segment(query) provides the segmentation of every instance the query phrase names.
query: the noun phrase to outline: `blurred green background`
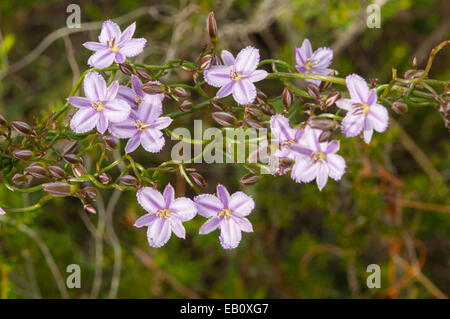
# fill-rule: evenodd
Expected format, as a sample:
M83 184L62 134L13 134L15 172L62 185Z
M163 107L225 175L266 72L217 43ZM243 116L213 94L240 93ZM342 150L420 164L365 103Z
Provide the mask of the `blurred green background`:
M133 228L133 222L145 212L136 202L134 193L103 192L97 204L98 214L87 216L78 200L69 198L53 200L42 209L31 213L7 214L0 224L0 298L86 298L91 297L152 298L431 298L448 296L450 292L450 202L448 184L450 177L450 145L448 132L438 112L431 107L411 107L403 117L391 112L393 120L387 133L375 135L369 147L357 138L342 140L341 154L347 161L347 172L339 183L330 181L321 193L315 184L296 184L287 176L275 178L267 175L259 184L242 189L254 197L257 206L250 216L255 233L244 234L240 247L227 252L219 246L218 232L202 236L196 235L204 219L200 216L185 224L188 234L185 241L173 237L164 248L156 249L148 247L145 230ZM135 60L155 64L181 57L194 61L208 40L205 28L205 17L214 9L219 29L219 49L225 48L235 53L250 43L260 49L262 58L280 58L294 64L293 46L300 46L304 38L309 38L314 48L328 46L336 51L332 66L342 77L354 71L367 79L378 78L379 84L390 81L392 67L398 68L400 74L411 68L412 57L416 56L419 67L424 67L430 51L435 45L449 38L450 22L450 2L445 0L413 0L381 1L381 29L366 28L366 8L372 1L241 0L237 1L145 1L129 0L107 1L0 1L1 66L0 95L0 114L9 119L32 121L34 116L45 116L63 104L74 82L87 67L86 62L91 53L80 45L98 36L98 27L67 34L64 29L67 17L66 8L72 2L80 5L82 23L121 17L121 28L137 21L136 36L148 39L146 50ZM207 178L209 191L213 192L218 181L233 191L241 189L238 180L246 171L231 165L198 165L192 165ZM0 206L19 207L34 204L41 194L15 194L0 186ZM450 79L450 48L445 48L436 58L429 77L444 80ZM141 151L132 154L139 162L151 166L170 159L169 146L155 156ZM81 289L65 288L66 268L69 264L81 265ZM381 289L369 289L366 284L368 264L378 264L381 268ZM159 185L172 181L179 194L194 195L190 188L172 175L166 175ZM282 85L274 80L257 84L269 96L281 95ZM203 113L178 119L171 127L188 126L197 117L213 125L209 115ZM179 70L166 76L165 82L190 81L190 75ZM89 167L96 154L84 159Z

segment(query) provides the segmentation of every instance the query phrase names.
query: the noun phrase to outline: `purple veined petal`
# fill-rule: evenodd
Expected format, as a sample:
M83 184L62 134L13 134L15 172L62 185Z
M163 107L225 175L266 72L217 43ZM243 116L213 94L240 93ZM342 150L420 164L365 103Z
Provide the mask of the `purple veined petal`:
M322 152L323 151L321 148L321 143L319 143L318 139L322 131L318 129L314 129L309 126L305 126L304 133L300 141L300 145L305 145L307 149L309 149L312 151L318 152Z
M219 238L221 243L222 247L226 249L232 249L237 247L240 242L242 237L241 230L238 224L232 218L228 218L222 220L219 226L220 226L221 233Z
M334 140L329 143L328 144L326 148L325 153L328 154L337 153L335 152L339 151L340 145L339 141L335 140Z
M74 96L73 97L69 97L67 100L70 104L78 108L91 108L92 105L90 100L86 98L82 97Z
M0 207L0 215L5 215L5 211Z
M220 199L223 204L223 205L225 208L229 208L229 205L230 195L227 189L223 186L224 185L218 184L216 189L218 198Z
M158 210L166 208L164 198L162 194L157 190L150 187L144 187L140 189L136 193L138 203L149 213L156 213Z
M368 117L372 127L378 132L384 132L388 126L389 121L389 117L388 112L385 107L379 104L375 103L375 104L371 105L369 110Z
M108 128L108 125L109 123L107 119L103 113L104 112L99 112L99 116L97 124L97 130L100 134L104 134Z
M72 130L76 132L77 133L84 133L89 131L93 129L97 124L99 117L99 112L96 111L92 108L85 108L80 110L73 116L73 117L70 124Z
M353 115L349 113L347 113L342 122L342 130L346 136L347 137L354 137L358 135L362 130L364 125L365 119L365 115L361 114L362 115Z
M132 75L131 78L131 85L134 91L137 96L142 98L144 95L144 91L143 93L141 86L142 88L142 83L138 76L134 75Z
M324 188L327 183L328 177L328 171L329 173L328 165L325 163L318 163L318 169L316 181L319 189L320 191Z
M272 116L270 120L270 126L272 134L277 138L279 142L282 142L290 140L294 140L296 132L297 131L290 126L288 118L282 115L278 114L273 116Z
M164 190L163 195L166 205L167 209L168 207L169 209L171 204L175 198L175 191L173 187L169 184L167 184Z
M221 219L217 217L213 217L209 219L201 226L199 230L199 234L207 234L217 229L220 224L221 220Z
M228 208L231 210L233 214L237 214L240 217L246 216L250 214L253 209L254 209L255 205L253 198L244 193L240 191L233 193L230 198L228 204Z
M181 221L177 218L170 218L171 229L176 236L182 239L185 239L186 233L186 231Z
M371 89L369 92L368 101L367 99L367 104L370 106L376 103L377 101L377 93L375 89Z
M154 213L149 213L142 216L137 220L136 221L134 225L135 227L140 228L144 226L148 226L152 223L157 219L158 219L157 215Z
M105 101L109 101L115 99L117 95L119 87L119 85L118 81L113 81L110 86L107 88L105 97Z
M115 57L114 61L119 64L125 62L126 58L124 54L123 54L119 51L115 53Z
M254 70L250 75L246 77L246 79L252 82L255 82L260 81L266 78L268 74L267 71L263 70Z
M143 51L144 48L146 43L146 39L142 38L138 38L134 39L131 39L126 41L121 44L121 47L118 51L126 57L133 57L139 54Z
M296 48L295 53L296 51L296 60L297 64L303 66L306 61L312 54L312 49L310 41L308 39L304 39L304 40L301 47L300 48Z
M251 223L247 218L243 217L241 217L231 216L231 217L239 227L241 231L246 232L253 232L253 227Z
M113 38L117 38L115 39L118 40L121 34L121 32L119 26L115 23L110 20L106 20L108 21L103 22L100 35L99 36L99 40L101 43L105 43L109 40Z
M134 22L125 29L117 40L119 45L126 41L131 39L134 34L136 27L136 23Z
M137 149L141 143L141 137L142 133L141 132L137 132L129 139L125 148L125 152L127 153L131 153Z
M231 76L230 74L232 69L228 66L227 66L216 65L212 66L208 69L204 71L204 78L207 83L212 86L217 87L222 87L232 82Z
M367 103L368 98L369 94L369 90L368 86L366 82L363 78L356 74L351 74L346 77L346 84L352 100L363 103Z
M115 53L112 51L108 49L103 49L105 50L96 51L93 55L92 54L88 60L88 64L93 67L100 69L103 69L108 67L112 64L113 64L115 57Z
M253 47L249 46L247 46L247 47L241 50L236 57L235 63L236 71L242 74L242 75L246 75L250 74L254 71L255 71L258 65L260 58L259 50Z
M128 117L131 111L131 109L128 103L123 100L119 99L116 98L116 99L109 101L104 104L104 108L103 113L107 119L111 122L115 123L123 121Z
M85 77L83 84L84 91L87 98L91 101L97 102L98 101L103 101L106 94L106 82L100 74L96 72L89 72Z
M130 117L125 120L119 123L113 123L109 126L109 130L113 136L117 137L118 138L129 138L136 134L138 132L135 126L134 127L135 122Z
M155 121L153 122L151 126L152 128L160 130L165 128L169 126L171 124L173 120L169 117L160 117Z
M306 183L310 182L316 178L318 171L318 163L314 163L309 159L297 159L292 169L291 176L292 179L299 183L300 182Z
M373 132L373 128L371 123L368 117L366 116L365 122L363 128L363 138L366 144L369 144L372 138Z
M197 208L198 214L206 218L209 218L217 216L218 212L224 208L224 206L222 202L221 202L219 198L211 194L203 194L196 196L194 199L194 204L195 202Z
M351 99L340 99L336 101L336 105L340 108L345 110L348 111L352 110L354 101Z
M170 219L164 218L158 218L148 227L147 234L149 244L153 247L158 248L163 246L167 243L171 236L172 230Z
M174 199L174 201L170 204L169 209L172 215L179 219L180 221L185 222L190 220L196 216L197 212L197 208L195 204L191 199L184 197L181 197Z
M229 83L220 88L216 94L216 97L219 98L223 98L231 94L233 90L233 87L235 83L234 81L230 81Z
M314 69L322 69L329 68L327 67L331 64L333 57L333 51L329 48L323 47L318 49L312 54L311 59L317 61L317 63L314 67Z
M165 140L161 131L152 128L148 128L142 133L141 138L141 144L144 149L148 152L152 153L156 153L160 151L163 147L165 143Z
M300 144L295 144L290 147L290 151L295 153L296 156L303 156L310 157L313 151L309 148Z
M162 104L159 102L155 103L151 103L150 99L144 98L141 103L138 109L137 114L138 119L142 121L143 122L150 124L157 120L162 113Z
M121 99L125 101L134 109L137 107L136 102L136 96L135 92L131 89L127 87L123 86L119 86L118 92L116 98Z
M97 42L86 42L82 44L84 45L83 46L89 50L94 51L98 51L102 50L107 49L107 46L105 44Z
M328 173L331 178L335 180L340 180L345 171L346 167L345 160L340 155L334 154L328 154L326 159L328 166L329 171Z
M228 51L226 50L222 50L221 55L221 57L225 65L230 66L234 65L235 64L235 60L233 55Z
M256 97L256 88L254 84L252 82L247 79L243 79L233 84L232 94L235 101L242 105L247 105L253 103Z

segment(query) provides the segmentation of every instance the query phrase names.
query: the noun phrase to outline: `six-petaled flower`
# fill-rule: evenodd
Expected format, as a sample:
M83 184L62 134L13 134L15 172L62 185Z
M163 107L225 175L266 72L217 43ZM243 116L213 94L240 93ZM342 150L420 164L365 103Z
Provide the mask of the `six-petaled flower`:
M131 84L131 88L121 85L118 91L117 97L122 99L128 102L133 109L138 109L144 98L148 101L153 104L159 103L160 105L164 98L164 94L149 94L145 93L142 89L142 83L140 79L136 75L132 75L130 80ZM155 83L160 84L158 81L150 81L149 83Z
M320 48L313 52L310 41L306 38L303 42L301 47L296 47L295 50L296 64L297 62L296 68L298 72L316 74L328 75L332 70L328 68L332 61L333 57L333 51L329 48L324 47ZM321 81L312 79L306 79L306 81L310 82L317 85L320 85Z

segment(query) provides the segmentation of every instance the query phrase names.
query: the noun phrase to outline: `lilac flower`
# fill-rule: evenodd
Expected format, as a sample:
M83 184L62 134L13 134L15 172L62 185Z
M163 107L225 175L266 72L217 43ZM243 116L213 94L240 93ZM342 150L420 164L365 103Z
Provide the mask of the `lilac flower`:
M139 228L144 226L148 227L147 232L148 241L150 246L158 248L166 244L171 236L172 232L178 237L184 239L186 232L182 223L190 220L196 215L197 211L196 207L193 201L184 197L175 198L175 192L173 187L169 184L165 188L163 195L157 190L150 187L142 187L137 193L137 198L138 202L148 213L137 220L134 226Z
M302 44L301 48L295 47L296 64L297 62L296 68L298 72L306 73L319 74L325 75L329 74L332 70L327 67L332 63L333 55L333 51L329 48L324 47L320 48L313 52L310 41L307 39L305 39ZM310 82L317 85L320 85L321 81L319 80L306 79L306 81Z
M259 50L250 46L248 46L240 51L235 60L229 51L223 50L221 56L225 65L215 65L206 70L204 74L205 81L212 86L221 88L216 95L219 98L223 98L231 94L236 102L243 105L251 104L256 99L256 89L253 83L264 79L269 74L263 70L256 70L259 62Z
M110 131L115 137L129 139L125 149L126 153L132 153L141 143L145 150L152 153L159 152L165 144L165 141L161 130L169 126L172 121L171 117L159 117L162 113L162 105L159 100L145 98L142 102L137 110L132 110L128 118L121 122L111 125Z
M151 95L146 93L141 89L142 83L136 75L131 75L131 83L132 89L125 86L120 86L118 92L117 97L122 99L128 102L133 109L138 109L139 105L140 105L144 98L149 99L151 103L161 103L164 98L164 94L159 94ZM160 84L158 81L151 81L147 83L155 83Z
M0 215L4 215L5 213L5 212L0 206Z
M199 214L209 219L202 225L199 231L200 234L207 234L220 227L221 234L219 238L223 248L228 249L236 248L241 240L241 231L248 232L253 232L252 224L245 216L249 215L254 208L255 204L252 198L244 193L239 191L230 196L226 188L221 185L217 185L217 197L211 194L204 194L196 196L194 199Z
M322 131L306 126L300 143L292 146L291 150L297 153L295 163L292 169L291 176L296 182L301 182L308 183L315 179L320 191L327 184L328 176L335 180L340 180L345 171L346 165L344 159L340 156L336 154L340 146L338 141L334 140L330 142L324 142L320 143L318 139Z
M81 133L88 132L96 126L99 133L103 134L109 126L109 122L114 123L121 122L127 118L131 110L129 105L124 101L116 97L119 87L118 81L113 82L108 88L106 82L100 74L95 72L91 72L86 75L83 84L86 97L69 97L67 102L80 109L73 117L71 121L71 128L77 133Z
M99 42L85 42L83 46L92 51L97 51L88 59L88 64L96 68L102 69L108 67L114 62L121 63L125 62L127 57L133 57L141 53L147 41L143 38L132 39L137 24L134 23L129 26L122 32L117 24L109 20L103 23L100 35L99 36Z
M346 77L346 83L350 95L350 99L341 99L336 102L337 106L340 108L348 111L342 122L342 130L347 137L352 137L357 136L362 130L365 143L370 143L374 130L378 132L382 132L386 130L389 120L388 113L385 107L377 103L377 93L375 89L370 90L364 79L354 73Z

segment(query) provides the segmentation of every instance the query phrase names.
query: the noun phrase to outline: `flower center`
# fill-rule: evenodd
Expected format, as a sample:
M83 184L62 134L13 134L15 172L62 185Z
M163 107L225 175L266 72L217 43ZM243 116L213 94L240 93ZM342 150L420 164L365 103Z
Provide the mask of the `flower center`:
M99 112L103 111L104 105L101 101L96 101L98 102L91 102L92 107L97 111Z
M223 208L225 209L220 210L217 215L220 219L220 217L225 218L230 218L232 214L231 210L227 208Z
M312 60L310 56L305 62L304 64L304 68L309 71L312 71L316 65L317 65L319 61L317 60Z
M144 132L150 125L139 120L136 120L135 124L134 125L137 130L141 132Z
M170 218L170 210L166 208L165 209L161 209L156 212L156 215L160 218Z
M230 75L231 79L236 82L241 80L242 79L242 75L236 71L235 70L231 70Z
M107 46L109 49L110 50L114 52L118 52L120 48L117 44L116 46L115 39L116 41L115 37L109 40L107 40Z
M312 152L310 156L311 160L315 163L319 161L323 162L325 160L326 156L327 155L323 152Z
M354 103L353 106L353 112L352 110L353 115L369 114L370 108L368 104L364 103Z
M281 147L289 148L293 145L297 144L297 141L293 140L286 140L288 141L284 141L280 143L281 145Z

